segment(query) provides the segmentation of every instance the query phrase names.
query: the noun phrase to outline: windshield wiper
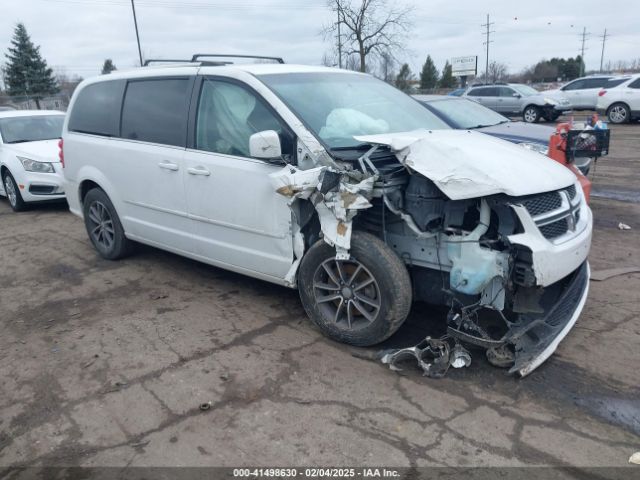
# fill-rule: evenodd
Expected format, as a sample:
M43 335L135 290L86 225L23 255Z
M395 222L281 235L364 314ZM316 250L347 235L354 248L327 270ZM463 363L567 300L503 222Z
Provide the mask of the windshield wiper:
M330 148L330 151L345 151L354 150L358 151L371 149L373 145L369 143L362 143L355 145L351 146L347 146L337 147Z

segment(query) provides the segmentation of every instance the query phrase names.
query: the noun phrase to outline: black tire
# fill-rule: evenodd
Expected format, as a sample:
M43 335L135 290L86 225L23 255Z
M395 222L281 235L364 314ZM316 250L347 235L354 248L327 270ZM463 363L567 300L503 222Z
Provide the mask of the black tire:
M8 201L11 207L15 212L19 212L27 210L27 205L24 201L22 197L18 186L14 178L8 170L6 170L2 179L5 192ZM12 190L13 195L9 192Z
M529 123L535 123L539 122L541 115L540 108L534 105L528 105L523 112L523 118L524 122Z
M626 104L618 102L613 104L608 108L607 112L607 116L610 123L617 124L622 124L629 123L631 117L631 113L629 108Z
M104 258L110 260L116 260L124 257L130 254L133 249L133 242L127 239L116 211L112 203L104 191L98 188L94 188L87 193L84 199L83 206L83 214L86 229L90 240L97 252Z
M302 303L308 315L326 336L339 342L359 346L367 346L379 343L391 336L404 322L409 312L412 301L412 291L410 277L405 264L382 240L368 233L354 231L351 240L351 260L342 262L335 261L335 249L322 240L314 244L303 257L298 274L298 285ZM337 265L345 275L340 278L341 287L331 277L324 266ZM318 302L318 299L326 299L333 292L341 297L330 301ZM379 304L377 309L362 298ZM367 284L367 278L372 278L375 282ZM337 310L341 304L343 310Z

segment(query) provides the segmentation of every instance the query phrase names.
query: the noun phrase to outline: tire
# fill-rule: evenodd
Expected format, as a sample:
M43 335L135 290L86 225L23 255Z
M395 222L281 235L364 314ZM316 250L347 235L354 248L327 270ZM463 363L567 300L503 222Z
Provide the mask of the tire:
M617 124L621 124L628 123L631 118L631 113L629 108L626 104L620 103L614 103L609 107L607 111L607 116L610 123Z
M3 181L5 193L11 207L15 212L19 212L23 211L27 209L27 204L24 202L17 184L14 178L8 170L4 174L2 181Z
M133 242L127 239L118 216L112 203L104 191L98 188L94 188L86 194L83 204L83 213L85 225L90 241L101 257L110 260L116 260L124 257L130 254L133 249Z
M357 346L367 346L379 343L391 336L405 321L412 303L412 291L410 277L405 264L383 241L368 233L354 231L351 240L351 258L347 261L335 261L335 249L321 239L311 247L302 260L298 277L298 284L301 300L307 314L326 336L339 342Z
M529 123L536 123L540 121L541 113L539 107L533 105L529 105L524 109L523 114L523 118L524 122Z

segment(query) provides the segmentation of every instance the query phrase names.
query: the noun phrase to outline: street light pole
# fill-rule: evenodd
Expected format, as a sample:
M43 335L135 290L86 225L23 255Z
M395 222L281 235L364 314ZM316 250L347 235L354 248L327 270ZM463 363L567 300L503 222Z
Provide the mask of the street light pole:
M143 66L143 62L141 50L139 34L135 8L134 0L131 0L132 9L137 42L138 51L139 55L140 66Z

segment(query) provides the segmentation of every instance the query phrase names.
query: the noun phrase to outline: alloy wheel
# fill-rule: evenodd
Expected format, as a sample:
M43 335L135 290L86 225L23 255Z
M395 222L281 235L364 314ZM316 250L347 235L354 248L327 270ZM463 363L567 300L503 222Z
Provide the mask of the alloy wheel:
M331 258L319 265L315 272L313 280L313 290L316 302L325 317L333 320L335 324L351 329L361 328L374 322L381 308L381 297L378 282L366 267L354 259L344 261Z
M6 194L11 206L15 208L17 204L17 194L14 183L9 175L5 175L4 181L5 189Z
M98 201L94 201L89 208L89 219L90 227L89 231L92 238L96 244L101 246L106 251L111 250L115 240L115 232L113 220L106 206L102 203Z
M524 118L526 122L530 123L534 123L537 120L538 114L536 110L532 108L530 108L524 111Z
M614 123L623 123L626 121L627 113L626 108L621 105L617 105L612 107L609 113L610 120Z

